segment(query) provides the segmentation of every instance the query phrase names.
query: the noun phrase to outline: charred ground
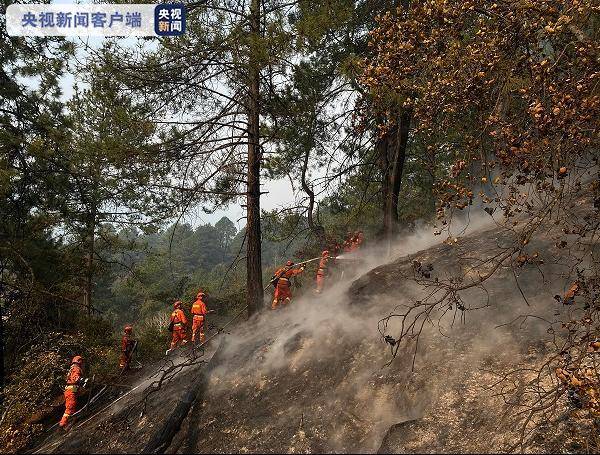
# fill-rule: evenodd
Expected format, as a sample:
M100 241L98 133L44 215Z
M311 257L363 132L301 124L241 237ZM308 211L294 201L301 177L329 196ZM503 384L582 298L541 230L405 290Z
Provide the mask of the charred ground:
M546 318L557 317L562 306L551 297L566 285L551 278L557 266L552 260L541 266L524 265L516 278L508 267L503 267L483 286L466 291L462 297L473 311L452 310L425 325L417 347L415 339L402 347L394 360L378 329L380 320L409 301L421 298L424 290L415 282L423 279L423 268L431 280L449 278L480 263L508 238L501 227L489 227L438 245L432 238L410 243L413 251L423 245L423 250L399 257L389 263L373 267L377 260L365 261L365 273L355 281L331 290L319 298L304 298L278 312L267 312L241 325L226 336L202 397L196 402L167 452L263 452L272 453L327 452L494 452L507 450L519 441L519 429L512 417L518 404L498 394L498 379L517 367L535 369L552 352L544 323L531 317L506 325L522 314L536 314ZM60 452L140 452L205 365L201 362L180 373L148 399L144 415L140 417L144 388L86 423L64 442L45 449ZM569 412L567 402L559 403L556 420L547 424L527 450L535 452L580 450L567 425L559 420ZM549 237L534 246L549 256L557 254ZM394 334L396 319L391 319L386 333Z

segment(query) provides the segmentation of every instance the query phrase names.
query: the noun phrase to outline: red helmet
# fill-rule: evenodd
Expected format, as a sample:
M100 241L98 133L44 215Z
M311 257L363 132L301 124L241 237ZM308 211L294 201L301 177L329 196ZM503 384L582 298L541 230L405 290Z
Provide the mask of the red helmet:
M181 301L177 300L174 303L174 308L177 309L181 307Z
M286 267L287 265L288 267L294 265L294 262L290 260L289 259L286 263Z
M199 297L204 296L206 295L202 288L200 288L197 295L197 298L201 298Z
M82 364L84 360L82 356L76 355L78 356L74 356L71 363L73 364L77 364L81 365Z
M322 253L323 258L324 257L329 256L329 252L328 250L324 250Z
M125 333L131 333L133 328L131 325L126 325L124 329Z

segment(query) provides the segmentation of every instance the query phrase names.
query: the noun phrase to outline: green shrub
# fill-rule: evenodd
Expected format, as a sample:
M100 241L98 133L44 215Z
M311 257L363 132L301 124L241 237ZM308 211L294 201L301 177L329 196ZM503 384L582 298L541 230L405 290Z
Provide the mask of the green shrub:
M170 333L167 329L169 324L169 313L164 313L148 318L134 327L134 337L138 340L137 357L141 362L150 362L164 356L165 350L169 347Z

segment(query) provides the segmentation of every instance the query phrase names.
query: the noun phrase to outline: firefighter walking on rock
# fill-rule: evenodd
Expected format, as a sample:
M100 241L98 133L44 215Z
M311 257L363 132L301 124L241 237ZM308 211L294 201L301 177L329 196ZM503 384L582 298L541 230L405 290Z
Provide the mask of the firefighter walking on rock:
M192 342L196 342L199 334L200 343L204 343L205 339L204 326L207 313L213 312L207 309L205 301L207 297L201 288L198 293L195 301L192 306L191 311L193 320L192 323Z
M353 241L353 246L354 246L353 250L359 250L364 242L364 234L363 232L359 230L360 231L356 231Z
M275 310L279 304L286 304L290 303L292 296L291 292L290 279L295 276L301 274L304 270L304 265L298 268L294 268L294 263L291 261L287 261L286 265L278 269L271 280L271 282L275 287L275 291L271 309Z
M321 293L323 289L325 278L327 274L327 265L330 258L328 250L323 250L316 275L316 292Z
M172 333L172 340L169 348L166 352L166 356L179 344L183 345L187 343L186 330L188 322L186 317L181 307L181 303L178 299L174 304L174 309L172 313L171 313L169 329Z
M126 371L129 370L132 356L137 342L133 339L132 332L133 328L130 324L124 327L124 334L121 341L121 354L119 362L119 366L122 371Z
M58 425L65 430L71 416L76 413L77 403L77 398L80 393L82 388L85 387L87 381L83 376L83 367L84 359L80 356L73 357L66 381L66 386L64 391L65 405L65 411Z
M348 232L343 243L343 252L345 253L349 253L353 251L353 243L354 235L352 232Z

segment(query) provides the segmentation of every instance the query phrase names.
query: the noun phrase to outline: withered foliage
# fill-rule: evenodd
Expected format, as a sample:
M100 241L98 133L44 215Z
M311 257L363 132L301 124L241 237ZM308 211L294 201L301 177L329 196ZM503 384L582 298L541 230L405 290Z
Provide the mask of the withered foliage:
M440 199L439 214L442 219L444 208L465 208L475 196L474 188L484 183L496 190L493 194L480 194L485 203L499 204L507 216L524 211L537 216L532 199L546 197L544 203L559 198L564 186L582 185L581 174L597 163L597 121L600 108L597 27L598 2L560 1L514 1L504 2L432 0L412 3L410 11L387 14L379 18L379 27L373 31L371 43L375 56L366 62L362 82L370 92L369 100L383 113L400 106L413 112L416 134L425 139L431 154L452 153L456 159L447 176L442 176L437 186ZM382 124L382 131L391 125ZM385 120L394 116L380 116Z
M393 119L389 112L400 109L411 110L414 121L414 135L427 145L428 162L434 162L440 155L451 156L453 164L441 175L436 175L437 217L441 225L447 227L453 216L477 203L510 234L510 242L505 242L473 278L465 277L446 281L416 280L434 289L427 300L415 302L405 313L392 315L402 318L402 333L394 340L412 339L420 334L425 320L460 299L461 292L471 287L479 287L500 268L511 267L514 275L522 267L539 267L551 253L532 249L531 243L550 236L563 257L556 259L568 265L561 277L567 292L555 298L566 309L567 316L548 322L556 352L518 392L522 398L515 413L522 417L520 447L530 441L542 421L564 401L577 411L570 414L586 421L591 429L584 445L588 451L598 449L600 324L598 234L600 222L600 184L598 138L598 116L600 109L599 33L600 3L596 0L510 0L497 2L478 0L423 0L381 16L371 38L372 56L365 60L361 82L368 93L363 104L384 119ZM379 126L383 135L392 125L384 123ZM551 298L547 305L557 305Z

